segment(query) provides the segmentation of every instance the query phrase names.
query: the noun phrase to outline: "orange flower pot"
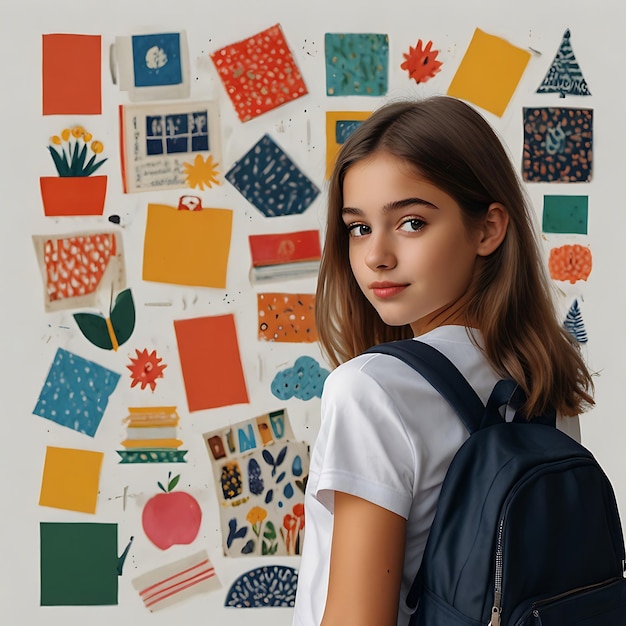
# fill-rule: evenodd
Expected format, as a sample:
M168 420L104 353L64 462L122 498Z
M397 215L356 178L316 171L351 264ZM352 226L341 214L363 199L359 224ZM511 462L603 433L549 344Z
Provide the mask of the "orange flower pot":
M80 216L103 215L107 182L107 176L100 176L70 177L40 177L40 186L45 216Z

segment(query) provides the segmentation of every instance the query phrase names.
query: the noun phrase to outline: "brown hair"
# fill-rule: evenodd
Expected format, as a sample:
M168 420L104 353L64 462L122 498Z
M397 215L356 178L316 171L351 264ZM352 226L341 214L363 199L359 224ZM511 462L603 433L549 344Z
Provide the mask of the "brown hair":
M316 319L322 350L334 367L378 343L414 336L409 326L391 327L384 323L359 289L350 267L348 252L348 233L342 218L344 176L351 165L382 150L403 160L422 176L451 196L461 207L464 221L469 228L483 220L490 204L497 201L506 208L509 218L507 234L498 249L480 261L469 294L467 317L483 334L485 356L500 375L512 378L526 392L527 400L523 410L527 416L538 415L551 408L566 416L576 415L593 404L593 381L575 342L557 320L552 299L551 283L547 277L533 223L533 212L505 148L488 123L469 105L450 97L438 96L419 101L394 102L379 109L350 136L339 152L329 184L327 230L316 295Z

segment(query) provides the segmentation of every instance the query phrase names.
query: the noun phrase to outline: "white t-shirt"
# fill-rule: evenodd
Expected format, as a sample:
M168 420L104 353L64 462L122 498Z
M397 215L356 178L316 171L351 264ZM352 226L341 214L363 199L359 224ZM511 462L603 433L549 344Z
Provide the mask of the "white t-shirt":
M405 600L420 565L444 477L451 460L468 435L458 416L427 381L399 359L385 354L368 354L359 356L341 365L330 374L325 383L321 406L322 416L320 431L312 452L305 502L306 530L299 575L293 626L320 626L326 601L333 522L334 491L341 491L364 499L407 518L405 557L399 608L398 626L406 626L410 617ZM485 357L468 336L468 330L461 326L442 326L420 337L421 341L431 344L448 357L467 379L483 402L487 400L498 379ZM559 420L559 427L579 440L578 419ZM480 334L474 331L476 339L480 342Z

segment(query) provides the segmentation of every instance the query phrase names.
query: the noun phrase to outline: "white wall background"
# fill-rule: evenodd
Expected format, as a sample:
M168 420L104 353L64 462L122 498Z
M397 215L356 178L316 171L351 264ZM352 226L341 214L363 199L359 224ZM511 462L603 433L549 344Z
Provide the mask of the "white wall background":
M235 217L226 291L144 283L141 279L141 259L147 202L176 204L182 190L126 195L122 194L117 143L117 105L128 100L110 80L107 52L116 35L130 35L146 28L158 31L186 29L189 41L193 98L217 97L221 108L223 147L222 174L267 131L319 187L325 182L325 110L370 110L385 100L376 98L326 98L323 39L326 32L388 32L390 44L389 98L445 92L476 27L542 53L534 55L503 118L484 113L508 143L514 162L521 163L522 106L577 106L594 108L594 179L589 184L531 184L528 189L539 216L544 193L589 195L589 236L580 239L591 246L594 267L588 282L576 286L589 338L588 359L597 376L597 408L582 418L583 440L597 456L614 483L622 514L626 520L626 463L623 452L626 429L622 413L624 330L623 248L626 223L623 188L625 127L623 27L626 19L626 6L616 0L563 0L514 2L510 0L387 0L383 3L327 0L201 1L22 0L0 7L3 143L0 155L3 206L0 233L2 301L0 311L2 415L3 420L0 579L0 622L17 626L36 624L78 625L199 623L285 625L291 622L290 609L224 610L226 588L241 574L267 561L262 559L227 559L223 557L209 459L200 435L209 430L286 406L297 436L312 442L318 423L318 401L280 403L268 390L274 374L305 353L320 359L315 345L261 344L256 337L256 291L248 282L248 234L323 227L325 199L321 195L303 216L266 219L227 183L202 193L204 206L232 208ZM204 511L203 527L193 549L207 549L225 588L150 615L129 583L132 577L191 552L188 546L164 554L149 545L140 528L141 506L131 498L123 512L120 497L126 485L130 494L152 493L156 480L163 480L163 466L119 466L115 452L124 433L120 423L128 407L155 404L178 404L189 463L180 467L187 490L196 496ZM46 148L48 137L72 122L69 116L41 116L41 35L45 33L102 34L103 43L103 115L76 118L104 143L109 160L102 170L110 180L104 218L45 218L41 206L38 176L54 174ZM106 215L121 215L127 274L137 307L137 327L129 342L114 356L90 345L74 330L70 313L44 314L42 286L30 236L110 227ZM39 523L43 521L118 522L120 552L131 534L137 537L120 581L118 607L39 607ZM241 125L207 55L223 46L250 36L280 22L310 94ZM171 319L234 313L251 404L189 414L186 405ZM31 414L58 346L75 352L123 374L94 440ZM91 516L37 506L45 451L47 445L105 451L97 513ZM566 27L571 29L573 48L593 96L585 98L534 93L554 57ZM444 66L436 78L419 87L399 68L403 54L419 38L433 41ZM168 367L154 394L130 387L125 367L134 349L156 349ZM276 290L312 292L315 281L276 286ZM171 299L171 308L145 307L146 302ZM278 561L297 567L296 557Z

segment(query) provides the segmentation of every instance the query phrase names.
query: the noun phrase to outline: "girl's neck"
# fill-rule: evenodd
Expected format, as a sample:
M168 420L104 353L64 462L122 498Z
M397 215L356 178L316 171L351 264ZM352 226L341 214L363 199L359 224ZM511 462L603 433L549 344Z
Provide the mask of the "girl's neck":
M425 334L441 326L453 325L468 326L472 326L467 317L467 299L462 297L458 300L436 310L430 314L412 323L411 326L415 337Z

